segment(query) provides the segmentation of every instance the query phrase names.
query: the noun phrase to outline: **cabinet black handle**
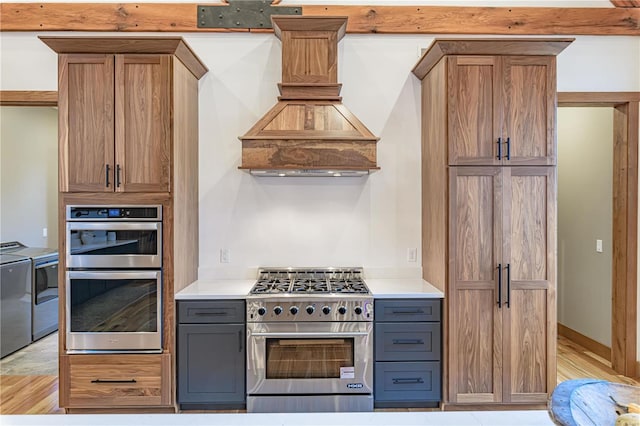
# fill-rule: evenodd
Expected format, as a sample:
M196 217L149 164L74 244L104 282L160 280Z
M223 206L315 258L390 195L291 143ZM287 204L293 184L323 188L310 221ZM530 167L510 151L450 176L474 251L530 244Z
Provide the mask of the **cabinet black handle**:
M121 172L121 168L119 164L117 164L116 167L116 187L120 187L121 181L121 175L120 177Z
M109 164L106 164L105 167L105 186L108 188L110 186L109 179L109 174L110 168Z
M424 344L424 340L420 339L393 339L392 342L395 345L400 345L419 344Z
M507 272L507 294L506 307L509 308L510 306L510 288L511 284L510 269L510 264L507 264L506 268Z
M227 312L197 312L193 315L200 316L224 316L228 314Z
M502 305L502 264L498 264L497 268L498 272L498 297L497 304L500 309Z
M409 315L409 314L413 315L418 314L424 314L424 311L420 309L415 309L417 310L412 310L396 311L392 311L392 314L405 314Z
M499 137L497 140L497 159L500 160L501 160L502 156L502 151L501 147L502 143L502 138Z
M510 137L508 137L506 141L507 148L506 157L507 160L510 160Z
M242 352L243 346L243 333L241 329L240 331L238 331L239 350L239 352Z
M94 379L96 380L92 380L91 383L136 383L138 382L134 379L126 380L112 380L106 379L108 380L98 379Z
M419 384L424 383L424 382L422 378L393 378L392 380L393 384Z

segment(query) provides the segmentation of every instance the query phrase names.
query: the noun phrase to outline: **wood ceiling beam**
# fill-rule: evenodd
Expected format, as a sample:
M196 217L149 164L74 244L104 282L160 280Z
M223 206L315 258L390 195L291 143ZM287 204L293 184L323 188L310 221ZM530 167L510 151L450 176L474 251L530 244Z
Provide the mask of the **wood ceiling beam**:
M640 0L610 0L612 4L616 7L625 8L635 8L640 7Z
M416 34L552 35L640 35L640 9L626 8L470 7L424 6L314 6L302 6L304 15L331 16L345 16L349 17L347 33ZM94 31L129 32L236 32L240 30L197 28L197 3L0 3L0 31Z
M0 106L57 106L58 96L57 91L0 91Z

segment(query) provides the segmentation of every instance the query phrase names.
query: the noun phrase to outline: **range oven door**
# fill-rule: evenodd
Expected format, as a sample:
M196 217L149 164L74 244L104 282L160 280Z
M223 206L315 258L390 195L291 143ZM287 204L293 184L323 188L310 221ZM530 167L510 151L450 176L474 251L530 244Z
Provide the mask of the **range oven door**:
M306 322L304 323L247 323L247 391L249 395L334 394L372 394L373 369L372 322Z
M68 353L78 353L99 351L122 352L136 351L141 352L162 352L162 308L162 279L160 270L145 270L143 271L66 271L66 340Z
M80 221L78 222L66 222L66 254L67 268L162 268L162 222L92 222Z

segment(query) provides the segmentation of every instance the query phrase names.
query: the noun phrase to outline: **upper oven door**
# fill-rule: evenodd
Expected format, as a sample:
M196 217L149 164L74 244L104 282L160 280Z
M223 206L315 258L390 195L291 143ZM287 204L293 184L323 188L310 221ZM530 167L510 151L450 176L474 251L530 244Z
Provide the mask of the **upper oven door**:
M367 394L372 393L373 373L372 322L307 322L305 323L247 323L247 390L249 395L270 394Z
M162 268L162 222L66 222L66 255L67 267L72 268Z

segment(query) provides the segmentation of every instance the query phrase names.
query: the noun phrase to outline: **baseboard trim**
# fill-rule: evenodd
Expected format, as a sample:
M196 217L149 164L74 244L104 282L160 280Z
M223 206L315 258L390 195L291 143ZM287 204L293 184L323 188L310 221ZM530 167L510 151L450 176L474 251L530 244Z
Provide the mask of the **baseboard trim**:
M547 410L547 404L510 403L497 403L475 404L463 404L445 403L442 407L442 411L477 411L500 410L508 411L509 410Z
M611 361L611 348L588 337L568 327L558 323L558 334L580 345L599 356L606 359L607 361Z

